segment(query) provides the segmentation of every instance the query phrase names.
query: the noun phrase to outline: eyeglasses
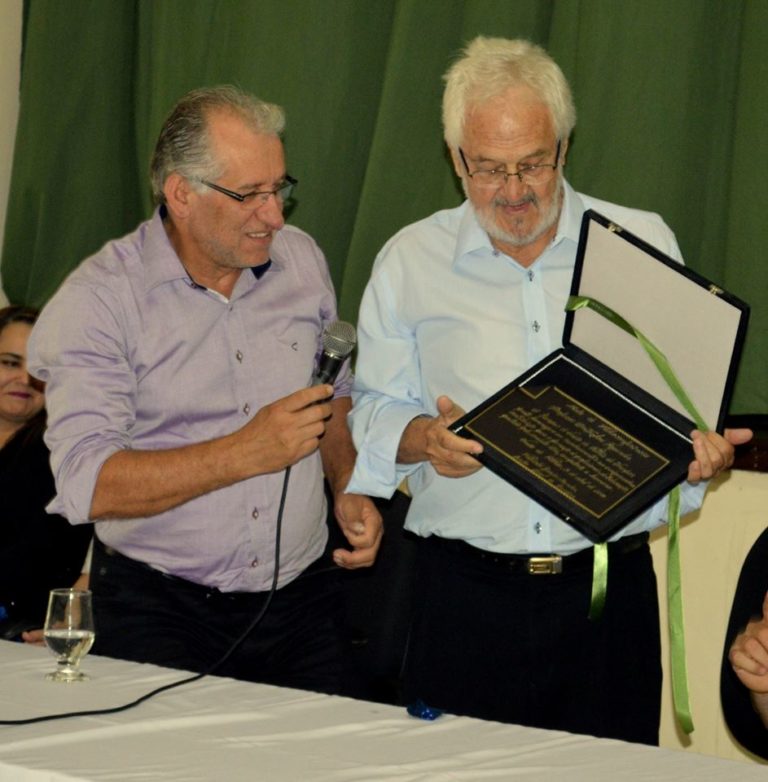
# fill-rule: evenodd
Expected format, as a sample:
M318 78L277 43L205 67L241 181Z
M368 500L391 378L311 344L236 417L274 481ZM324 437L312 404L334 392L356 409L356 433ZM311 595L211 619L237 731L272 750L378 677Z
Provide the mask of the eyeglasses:
M505 168L493 169L478 169L474 171L470 171L465 155L460 147L458 149L461 159L469 177L471 177L476 185L480 187L497 188L507 183L508 178L512 176L517 177L521 184L536 185L543 184L551 180L558 166L561 147L561 141L558 139L556 149L554 163L527 165L518 166L517 170L509 171Z
M233 191L206 180L199 179L198 181L202 184L239 202L244 207L267 204L270 196L274 196L277 202L281 205L291 197L294 189L299 182L289 175L286 175L284 180L277 185L274 189L263 191L254 191L244 194Z

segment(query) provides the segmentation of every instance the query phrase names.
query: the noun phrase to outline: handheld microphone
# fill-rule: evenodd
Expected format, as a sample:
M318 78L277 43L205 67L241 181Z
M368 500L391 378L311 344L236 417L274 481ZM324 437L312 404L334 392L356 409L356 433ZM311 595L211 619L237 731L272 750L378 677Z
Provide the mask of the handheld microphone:
M311 385L328 384L333 384L344 362L354 349L356 342L356 334L355 327L347 322L335 321L327 326L324 331L322 340L323 348L313 375Z

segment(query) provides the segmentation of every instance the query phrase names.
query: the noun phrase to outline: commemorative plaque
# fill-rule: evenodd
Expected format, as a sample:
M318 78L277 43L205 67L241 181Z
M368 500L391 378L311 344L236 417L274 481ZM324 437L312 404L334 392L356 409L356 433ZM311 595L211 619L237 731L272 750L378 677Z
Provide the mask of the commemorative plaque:
M709 428L722 430L748 319L747 305L596 212L589 211L584 214L571 295L596 304L567 312L563 346L457 421L451 428L460 435L484 443L480 462L529 495L595 542L605 541L685 478L692 455L691 431L697 427L685 405L678 399L635 333L616 324L603 313L616 313L659 350Z

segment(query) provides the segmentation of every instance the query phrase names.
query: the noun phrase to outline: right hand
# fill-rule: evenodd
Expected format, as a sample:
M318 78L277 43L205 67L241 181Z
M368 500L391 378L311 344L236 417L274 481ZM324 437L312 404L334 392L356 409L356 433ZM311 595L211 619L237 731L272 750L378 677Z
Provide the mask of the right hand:
M736 637L729 651L729 660L736 674L742 683L750 690L755 693L768 693L768 592L764 598L762 610L762 617L749 622L743 632Z
M439 475L444 477L457 478L468 476L481 468L482 464L473 457L482 452L483 448L479 442L461 437L447 429L466 412L446 396L440 396L437 400L438 416L429 420L424 433L426 440L425 450L429 461Z
M24 643L32 645L42 646L45 645L44 636L44 632L42 628L38 629L35 629L22 632L21 637Z
M242 452L239 456L250 474L277 472L297 462L317 449L325 429L325 422L331 415L332 386L325 384L302 389L261 408L252 419L235 434Z

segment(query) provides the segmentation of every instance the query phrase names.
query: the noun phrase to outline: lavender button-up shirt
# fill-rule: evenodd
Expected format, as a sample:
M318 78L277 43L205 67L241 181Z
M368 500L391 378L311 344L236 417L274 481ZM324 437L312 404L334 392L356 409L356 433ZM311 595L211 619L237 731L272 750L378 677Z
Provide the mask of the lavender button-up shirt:
M168 239L158 212L128 236L110 243L75 269L45 308L29 341L29 370L47 383L48 442L58 493L48 508L75 523L87 521L97 476L106 459L121 449L151 450L177 448L226 435L242 427L263 406L309 384L324 325L336 319L335 295L323 254L308 234L287 225L275 237L267 270L260 278L246 270L239 277L230 300L193 284ZM261 591L269 588L273 574L275 525L283 478L282 472L256 477L222 488L150 518L97 522L97 534L104 543L159 570L226 591ZM283 518L280 585L289 582L322 553L327 536L321 457L317 451L293 466ZM346 366L336 382L336 396L349 396L352 376Z

